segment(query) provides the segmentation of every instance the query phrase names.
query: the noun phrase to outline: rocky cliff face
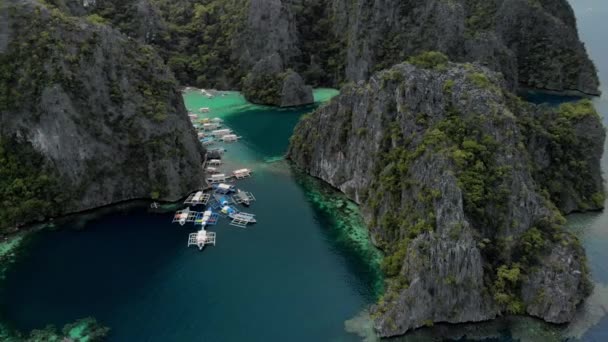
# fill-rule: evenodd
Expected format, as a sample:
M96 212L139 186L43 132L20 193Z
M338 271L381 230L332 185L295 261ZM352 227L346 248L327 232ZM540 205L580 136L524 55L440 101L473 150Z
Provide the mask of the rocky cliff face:
M598 94L598 81L595 69L578 37L574 14L566 0L553 1L501 0L497 1L469 0L444 1L440 0L381 1L362 0L356 1L336 0L336 14L339 32L347 32L346 80L364 80L372 72L392 66L424 51L439 51L449 56L452 61L470 62L477 61L493 70L502 72L512 89L518 86L560 91L574 90L589 94Z
M247 14L247 25L244 32L238 34L236 39L243 43L237 45L236 53L239 57L240 64L251 70L247 75L243 84L243 93L250 102L284 107L304 105L313 103L312 87L306 86L301 76L291 69L286 70L285 65L293 65L293 61L302 54L299 48L300 43L297 31L295 13L287 2L279 0L250 0L249 5L249 10ZM255 63L252 68L251 63Z
M554 108L537 107L519 100L509 92L504 78L478 65L448 63L444 56L426 56L411 59L417 66L401 64L372 76L369 82L345 87L337 98L302 120L296 128L289 149L289 156L298 167L338 188L361 205L375 242L386 252L383 268L388 278L388 291L374 310L375 326L381 336L392 336L435 322L458 323L491 319L504 313L527 313L557 324L571 320L576 307L590 291L584 253L576 239L562 229L563 219L555 204L565 211L602 207L603 193L599 163L605 134L598 116L586 102ZM552 191L549 184L568 179L581 170L590 176L590 180L561 191Z
M32 173L44 170L48 175L15 175L19 170L5 170L14 180L34 178L43 181L44 186L32 190L27 186L6 188L9 197L22 198L14 202L10 217L19 217L7 224L23 224L20 205L31 199L46 199L53 204L48 213L59 214L88 209L130 199L143 198L177 199L187 192L201 186L204 180L201 166L203 150L189 121L173 76L153 50L105 26L68 16L57 10L50 10L33 0L2 1L0 16L9 19L0 25L0 37L6 37L6 47L0 55L0 134L5 160L18 160L21 152L30 154L23 160L24 170L27 160L40 160L40 164ZM46 186L48 178L53 178L53 187ZM61 202L53 199L61 194Z
M450 60L461 62L478 62L492 70L503 73L510 90L525 87L556 91L598 94L598 81L595 68L578 37L575 18L567 0L500 0L496 1L474 0L410 0L406 1L338 0L214 0L201 4L191 0L131 0L125 1L100 0L87 3L85 14L97 14L122 31L156 45L182 83L206 87L241 88L243 79L261 61L275 54L279 57L283 72L290 69L299 74L308 85L337 87L344 82L366 80L371 73L384 69L426 51L439 51L449 56ZM84 4L83 0L51 0L57 3L68 2ZM278 88L273 97L281 96Z
M48 0L47 3L67 14L74 16L85 16L94 17L94 19L113 26L128 36L141 42L149 43L153 43L161 40L163 36L167 34L168 29L167 24L162 17L157 3L147 0L118 1L110 0Z

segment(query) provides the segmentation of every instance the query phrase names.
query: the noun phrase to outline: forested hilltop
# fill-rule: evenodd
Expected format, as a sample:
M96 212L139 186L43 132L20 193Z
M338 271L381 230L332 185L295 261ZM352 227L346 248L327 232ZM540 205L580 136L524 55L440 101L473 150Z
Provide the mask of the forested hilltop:
M453 61L466 62L476 61L504 75L511 91L521 86L556 91L573 91L598 95L598 81L594 67L578 37L574 15L566 0L504 0L494 1L472 0L393 0L382 2L367 0L205 0L100 0L94 1L72 0L46 0L64 11L108 24L141 41L155 46L182 84L225 89L243 89L251 101L280 105L284 92L302 93L309 92L303 85L336 87L352 81L365 80L372 73L404 61L409 57L425 51L440 51ZM310 102L311 96L297 96L296 104ZM288 73L291 77L290 84L285 81Z

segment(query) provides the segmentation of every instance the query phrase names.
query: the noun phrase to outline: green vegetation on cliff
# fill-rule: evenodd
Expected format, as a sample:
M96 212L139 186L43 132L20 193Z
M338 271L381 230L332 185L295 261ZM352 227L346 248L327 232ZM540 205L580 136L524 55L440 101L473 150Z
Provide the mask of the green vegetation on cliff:
M155 47L182 84L204 87L216 87L221 88L239 86L244 73L238 66L239 61L234 59L233 52L236 40L245 27L248 4L248 0L207 0L202 2L162 0L154 0L138 3L134 1L110 0L97 2L89 7L93 14L88 17L94 22L109 24L129 36L140 39ZM62 1L52 0L60 9Z
M447 68L447 64L449 61L447 56L440 52L434 51L429 51L418 55L410 57L407 62L419 67L427 69L439 69L439 70Z
M335 30L334 25L337 20L336 15L325 0L308 0L303 2L291 4L291 9L295 16L298 35L301 40L301 54L294 62L294 69L303 76L306 83L315 87L330 86L336 87L344 81L345 77L346 53L346 39Z
M288 156L312 175L331 183L360 203L375 241L386 254L382 266L387 282L386 292L373 311L377 332L387 337L436 322L466 322L490 319L504 313L533 315L555 323L571 321L578 304L590 293L591 286L584 253L578 240L564 230L562 213L585 209L589 198L598 203L603 200L599 161L605 136L600 120L589 103L568 104L555 108L527 104L508 93L501 76L475 64L451 64L439 53L429 52L409 59L412 64L405 63L375 74L371 82L343 87L340 96L301 121L294 131ZM552 179L562 180L560 192L553 194L545 190ZM587 177L580 185L574 179L577 174Z
M145 198L156 192L160 198L177 198L187 191L197 188L202 180L200 165L202 148L188 119L174 77L153 48L129 38L103 25L91 23L91 18L77 17L43 2L30 0L3 4L2 17L7 19L2 28L3 49L0 59L0 137L2 144L2 158L8 161L2 165L2 201L7 201L0 210L0 228L12 227L55 215L84 210L134 198ZM179 178L174 175L185 173L193 176ZM58 193L64 194L63 201L56 198Z
M244 73L238 66L238 62L233 59L233 49L236 42L237 34L241 32L245 26L248 1L230 0L213 0L194 4L193 9L180 2L169 0L155 0L163 18L169 23L167 35L154 42L160 49L161 55L167 60L168 64L182 83L205 87L217 87L222 88L239 85Z
M7 228L14 227L28 222L33 218L39 219L57 214L61 207L66 194L62 193L57 175L47 166L47 162L41 154L35 150L29 143L21 142L13 138L0 138L0 199L0 233Z
M42 17L41 9L37 8L31 12L18 12L9 7L10 14L13 18L14 29L18 31L24 41L18 44L13 43L7 53L0 54L0 111L10 110L20 106L26 106L32 113L38 113L41 109L27 99L29 95L40 96L43 89L52 82L60 82L63 86L78 88L79 84L74 84L71 79L61 72L60 66L64 59L71 62L75 58L65 50L65 46L57 39L57 32L65 25L66 17L59 10L51 11L50 25ZM58 68L45 68L45 62L49 62L49 58ZM82 45L81 50L85 54L88 46Z
M546 160L539 161L533 160L535 176L550 199L558 208L568 213L574 210L582 211L603 208L605 197L604 191L598 191L597 185L602 182L601 177L592 173L589 166L598 163L590 157L598 150L595 141L603 137L595 135L588 135L580 133L597 131L599 116L590 100L583 100L573 103L561 104L556 112L546 112L538 116L520 117L520 124L522 129L538 137L536 141L528 141L526 145L534 147L539 141L548 142ZM577 194L576 198L572 199L572 194Z
M504 5L504 0L491 2L480 0L432 0L421 2L388 1L382 4L365 1L319 0L256 2L249 0L108 0L89 3L85 6L79 0L45 0L61 10L85 17L91 22L113 26L129 36L155 47L183 85L240 89L243 79L258 61L276 53L280 55L285 69L291 68L302 76L307 85L338 87L347 82L367 79L371 73L385 69L410 58L413 64L423 51L439 51L454 60L482 63L492 69L503 73L512 91L520 86L563 91L576 90L591 94L598 94L598 82L595 69L578 37L575 20L566 0L556 0L553 6L541 6L538 1L523 1L516 7Z
M283 83L287 73L280 73L278 74L268 74L254 75L250 74L244 79L242 92L246 97L248 101L255 103L279 105L281 101L281 95Z

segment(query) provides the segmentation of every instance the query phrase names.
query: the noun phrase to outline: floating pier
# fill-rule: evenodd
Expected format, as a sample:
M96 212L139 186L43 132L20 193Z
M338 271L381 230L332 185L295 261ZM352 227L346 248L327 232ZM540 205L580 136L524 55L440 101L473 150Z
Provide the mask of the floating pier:
M235 170L232 172L233 176L237 179L241 179L246 178L251 176L252 171L249 169L243 168L245 169L241 169Z
M211 196L211 194L206 194L201 191L195 193L188 196L184 203L185 204L196 206L197 205L207 205L208 202Z
M246 228L247 225L250 224L256 223L255 215L247 213L238 212L236 213L227 215L232 219L230 225L236 226L242 228Z
M209 232L203 229L197 232L189 234L188 247L192 246L192 245L196 246L201 250L207 245L215 245L216 241L216 232Z
M237 204L240 204L245 206L249 206L252 202L256 200L255 196L250 192L246 192L241 190L237 190L237 191L232 197L233 201Z
M175 215L174 216L172 223L176 223L176 222L183 226L184 225L189 222L194 222L194 221L196 217L197 213L196 211L191 211L189 207L185 209L177 211Z

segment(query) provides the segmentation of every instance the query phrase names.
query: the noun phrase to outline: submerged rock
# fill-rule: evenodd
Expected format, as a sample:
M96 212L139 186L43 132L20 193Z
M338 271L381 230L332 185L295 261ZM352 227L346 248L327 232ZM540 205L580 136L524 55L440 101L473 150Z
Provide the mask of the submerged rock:
M487 320L506 313L525 313L556 323L568 322L591 288L584 253L578 241L562 229L563 218L555 205L564 194L546 189L548 184L565 179L575 185L567 187L572 198L585 200L567 202L574 205L571 210L587 210L589 202L600 208L600 202L591 198L603 192L599 165L605 134L598 115L585 102L554 108L531 105L520 100L507 91L507 82L498 74L478 65L449 63L439 54L426 54L410 60L413 64L401 64L373 75L369 82L347 85L338 97L298 123L291 140L288 156L299 167L339 189L361 205L374 240L386 253L383 269L388 278L386 295L372 311L377 332L382 336L392 336L436 322L462 323ZM546 154L559 159L535 166L536 159ZM589 180L570 177L581 172L589 176ZM579 154L583 145L587 155Z
M0 211L2 225L20 224L43 216L65 214L138 198L153 198L176 200L186 193L201 186L204 180L201 155L204 151L198 141L172 74L152 49L106 26L93 24L86 20L68 16L57 10L50 10L36 1L24 0L0 3L0 17L8 17L8 24L0 26L0 36L8 34L8 47L0 56L0 154L6 161L3 178L13 182L2 189L13 205ZM20 161L20 168L9 168L13 161ZM15 186L21 181L25 187Z

